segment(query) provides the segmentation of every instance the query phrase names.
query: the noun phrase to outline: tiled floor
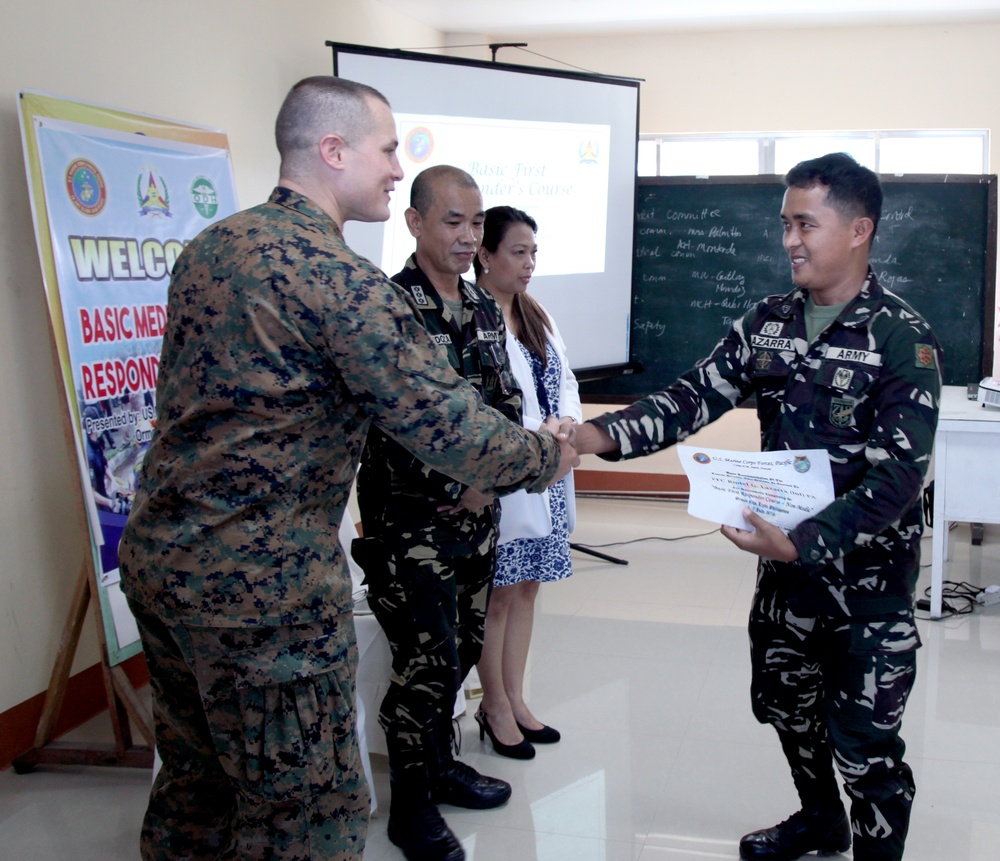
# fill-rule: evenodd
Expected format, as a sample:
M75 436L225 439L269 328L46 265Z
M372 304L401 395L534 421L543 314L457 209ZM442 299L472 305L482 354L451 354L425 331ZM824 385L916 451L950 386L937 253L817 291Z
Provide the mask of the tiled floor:
M748 655L744 626L754 582L754 562L716 534L673 541L644 541L605 549L630 563L622 567L576 552L574 577L541 590L527 682L535 714L564 732L561 744L539 748L535 759L524 763L498 757L479 738L470 710L463 719L463 758L482 771L510 780L514 798L500 810L481 812L442 808L472 861L682 861L736 858L740 834L779 821L797 804L773 731L754 722L748 703ZM906 857L909 861L995 861L1000 843L1000 603L963 617L923 623L918 682L906 713L904 731L918 787ZM125 769L43 768L30 775L0 774L0 859L103 861L138 858L135 846L149 775ZM650 535L671 540L712 531L712 525L690 518L679 503L581 499L577 543L630 542ZM987 526L984 545L970 546L968 525L958 525L952 534L953 558L946 576L983 585L1000 582L1000 526ZM396 861L402 857L385 836L386 817L378 814L372 821L365 861ZM375 788L385 810L389 793L385 758L374 756Z

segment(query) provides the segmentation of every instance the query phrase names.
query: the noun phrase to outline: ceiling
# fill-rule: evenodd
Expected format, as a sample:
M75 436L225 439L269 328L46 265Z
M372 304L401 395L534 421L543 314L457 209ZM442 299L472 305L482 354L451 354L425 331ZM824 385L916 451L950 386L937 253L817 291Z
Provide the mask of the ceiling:
M628 31L730 29L752 27L813 26L991 20L1000 19L1000 0L635 0L633 0L379 0L384 5L445 33L464 33L503 37Z

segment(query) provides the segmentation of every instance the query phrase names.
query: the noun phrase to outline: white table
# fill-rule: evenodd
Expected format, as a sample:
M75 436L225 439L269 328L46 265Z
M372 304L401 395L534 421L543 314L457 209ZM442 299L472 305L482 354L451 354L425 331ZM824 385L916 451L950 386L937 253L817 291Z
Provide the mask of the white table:
M965 387L945 386L942 391L942 399L934 450L934 495L930 613L932 618L941 618L944 564L948 557L949 522L1000 523L1000 409L982 406L980 402L968 400Z

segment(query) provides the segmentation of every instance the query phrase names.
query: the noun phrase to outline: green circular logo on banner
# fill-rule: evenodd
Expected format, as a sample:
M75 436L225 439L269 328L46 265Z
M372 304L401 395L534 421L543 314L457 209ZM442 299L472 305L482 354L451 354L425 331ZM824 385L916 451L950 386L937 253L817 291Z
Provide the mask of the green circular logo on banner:
M214 217L218 209L218 201L216 189L210 180L202 176L198 176L193 182L190 190L192 201L199 214L206 218Z

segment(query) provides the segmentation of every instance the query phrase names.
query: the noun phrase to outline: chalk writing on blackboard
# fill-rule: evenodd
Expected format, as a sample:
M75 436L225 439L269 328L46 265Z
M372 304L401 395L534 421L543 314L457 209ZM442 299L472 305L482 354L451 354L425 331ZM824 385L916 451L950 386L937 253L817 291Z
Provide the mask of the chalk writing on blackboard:
M665 386L709 353L731 324L766 296L792 289L788 259L782 246L780 212L784 189L778 177L729 177L700 180L689 178L641 178L638 185L631 330L632 360L643 365L643 373L583 383L580 391L589 396L638 396ZM963 384L980 379L992 365L992 311L995 299L997 177L883 177L885 203L869 260L882 285L908 302L931 323L945 350L944 375L947 384Z

